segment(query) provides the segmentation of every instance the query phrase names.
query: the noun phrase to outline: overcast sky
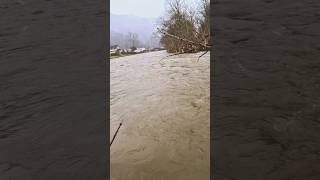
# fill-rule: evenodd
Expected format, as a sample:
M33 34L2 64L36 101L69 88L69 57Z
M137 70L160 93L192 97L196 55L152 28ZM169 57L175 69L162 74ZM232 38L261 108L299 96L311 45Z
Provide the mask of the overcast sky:
M111 0L110 3L110 9L111 13L121 15L134 15L142 17L151 18L156 18L161 16L164 14L164 10L165 0Z

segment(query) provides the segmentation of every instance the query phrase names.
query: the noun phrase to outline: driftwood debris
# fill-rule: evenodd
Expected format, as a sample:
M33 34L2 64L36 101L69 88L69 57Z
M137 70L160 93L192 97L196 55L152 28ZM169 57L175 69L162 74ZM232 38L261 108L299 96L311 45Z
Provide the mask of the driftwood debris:
M159 32L166 36L179 40L183 41L191 45L197 45L202 47L206 49L210 49L212 46L213 45L201 43L192 41L185 38L182 38L178 36L168 33L162 30L160 30L158 29Z
M158 32L162 33L164 35L178 40L183 41L191 45L195 45L200 46L205 49L206 49L206 51L198 57L197 63L198 62L200 58L209 52L212 46L213 45L201 43L192 41L185 38L181 38L181 37L174 35L171 34L164 31L158 29ZM186 51L187 52L181 51L183 52L179 52L177 53L171 54L161 59L160 61L169 57L178 55L186 53L191 53L191 50L190 52Z

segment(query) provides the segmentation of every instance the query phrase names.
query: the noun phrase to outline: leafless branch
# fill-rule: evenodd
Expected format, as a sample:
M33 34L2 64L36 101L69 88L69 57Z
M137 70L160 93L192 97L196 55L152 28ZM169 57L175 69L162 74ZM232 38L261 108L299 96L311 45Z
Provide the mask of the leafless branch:
M189 44L198 45L207 49L210 49L211 47L212 46L208 44L204 44L202 43L196 42L183 38L173 35L162 30L158 29L159 32L169 37L179 40L189 43Z
M198 62L200 58L209 52L209 50L208 50L202 54L198 57L197 62Z

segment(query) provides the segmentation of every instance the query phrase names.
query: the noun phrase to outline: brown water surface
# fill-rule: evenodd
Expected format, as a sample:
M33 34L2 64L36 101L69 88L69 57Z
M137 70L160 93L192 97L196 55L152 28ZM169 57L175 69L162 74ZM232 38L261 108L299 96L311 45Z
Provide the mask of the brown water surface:
M111 105L110 137L112 138L121 120L124 124L120 129L118 134L110 149L111 175L111 180L209 180L210 174L210 127L209 114L210 108L209 103L210 93L210 69L209 54L204 55L197 63L197 58L202 53L192 54L186 54L169 57L161 61L162 58L168 55L165 51L160 51L124 57L111 60L111 97L110 101Z

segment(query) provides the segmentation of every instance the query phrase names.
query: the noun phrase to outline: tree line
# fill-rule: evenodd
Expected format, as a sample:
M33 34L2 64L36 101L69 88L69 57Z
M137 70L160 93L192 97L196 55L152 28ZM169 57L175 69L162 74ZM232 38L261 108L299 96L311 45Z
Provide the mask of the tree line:
M137 33L129 32L125 34L122 33L112 32L110 34L110 45L117 45L124 49L134 49L142 47L148 48L159 47L159 39L156 38L152 36L147 40L144 41L140 39L139 35Z

